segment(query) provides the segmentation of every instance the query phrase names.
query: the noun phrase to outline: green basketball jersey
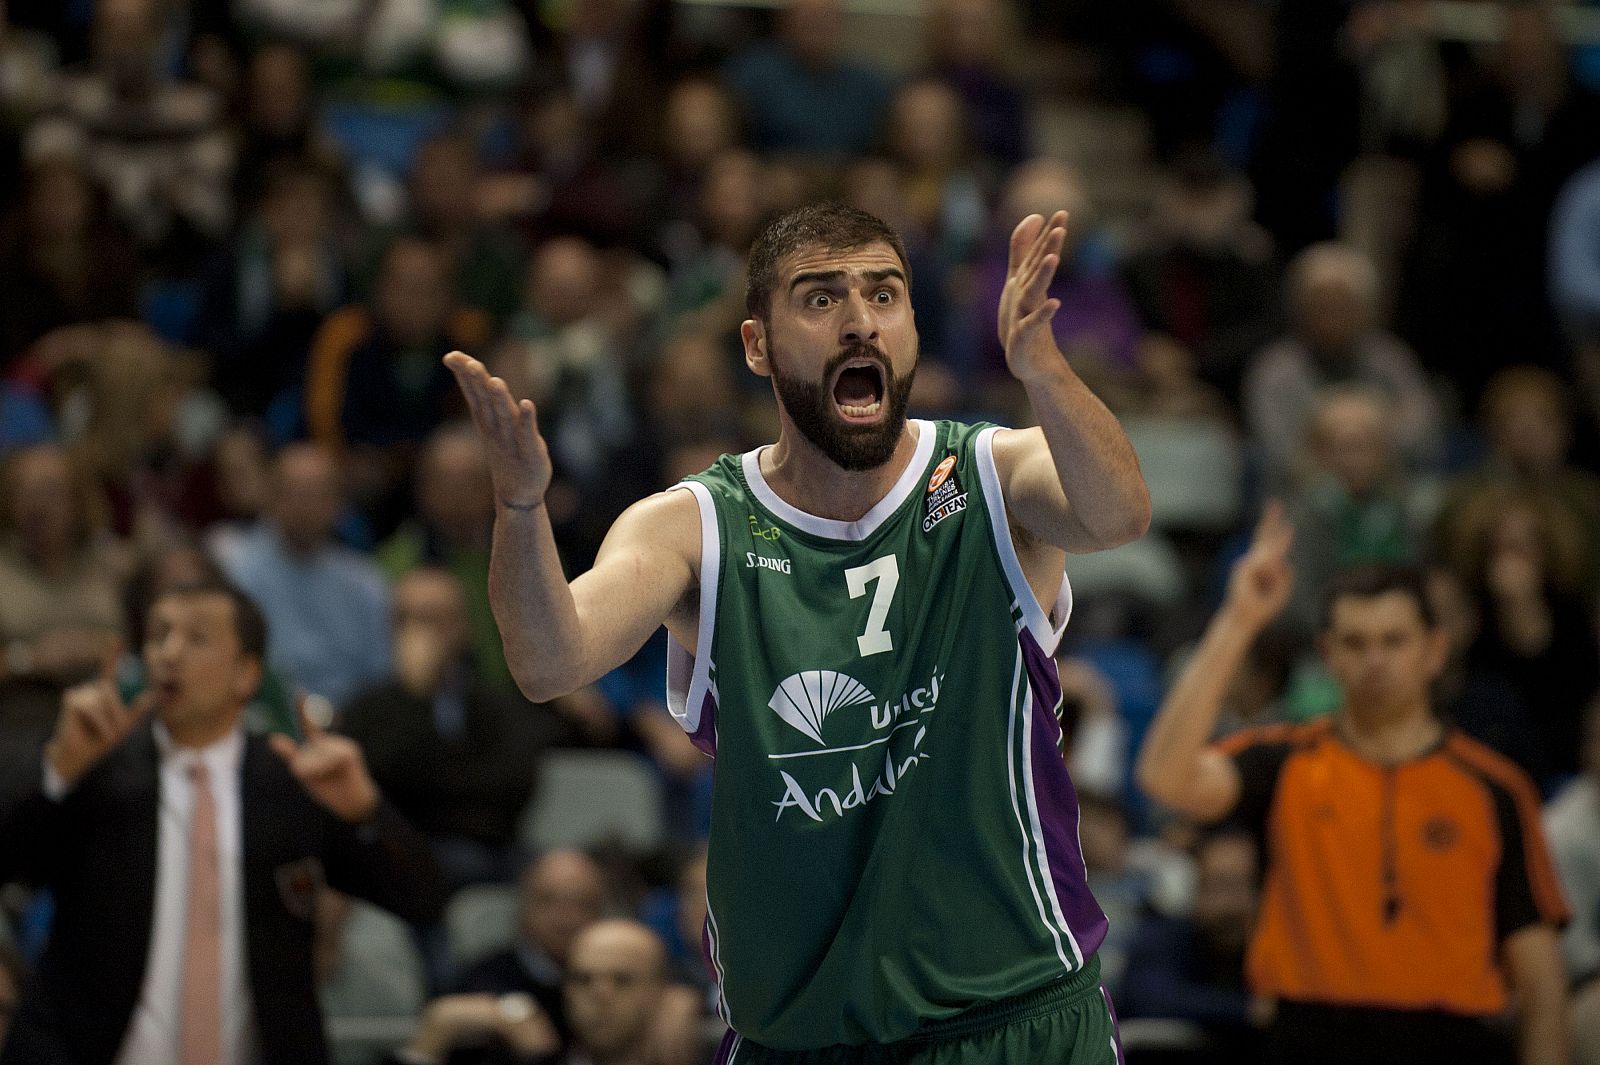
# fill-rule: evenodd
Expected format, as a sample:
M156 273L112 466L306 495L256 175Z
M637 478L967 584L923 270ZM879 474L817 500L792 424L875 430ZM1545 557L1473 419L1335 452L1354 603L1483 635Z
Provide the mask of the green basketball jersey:
M1077 834L1077 801L1059 750L1061 693L1052 657L1071 603L1065 576L1048 615L1027 585L1013 547L992 452L993 429L918 420L916 455L887 496L856 523L823 519L789 506L763 481L756 452L728 457L682 484L699 502L703 538L697 655L672 642L668 672L669 707L697 744L715 756L705 947L717 974L724 1018L746 1039L781 1050L900 1040L930 1021L1035 988L1080 969L1103 940L1107 921L1089 892Z

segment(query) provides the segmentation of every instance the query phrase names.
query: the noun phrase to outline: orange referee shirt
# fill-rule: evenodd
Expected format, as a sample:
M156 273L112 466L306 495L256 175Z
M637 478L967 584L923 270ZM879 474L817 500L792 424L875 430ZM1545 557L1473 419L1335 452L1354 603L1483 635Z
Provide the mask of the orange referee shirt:
M1457 730L1448 729L1437 747L1406 763L1386 767L1361 758L1340 738L1332 718L1303 725L1268 726L1239 732L1217 744L1238 766L1243 787L1237 814L1264 842L1266 876L1261 908L1247 958L1247 977L1257 994L1323 1004L1438 1010L1484 1017L1504 1010L1508 996L1498 948L1508 935L1533 923L1563 924L1567 912L1543 836L1538 796L1531 782L1516 765Z

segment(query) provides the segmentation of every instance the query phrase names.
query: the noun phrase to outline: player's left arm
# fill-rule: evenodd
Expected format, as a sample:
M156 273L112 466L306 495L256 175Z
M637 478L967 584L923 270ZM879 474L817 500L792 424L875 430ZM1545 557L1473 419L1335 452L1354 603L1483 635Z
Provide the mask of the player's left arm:
M1567 983L1561 960L1557 932L1548 924L1539 921L1507 936L1502 946L1502 955L1517 1014L1519 1035L1519 1065L1566 1065L1569 1061L1566 1011Z
M1068 551L1083 553L1116 546L1142 536L1151 518L1149 494L1134 451L1115 416L1074 371L1055 342L1051 322L1061 302L1048 296L1049 285L1060 263L1067 213L1057 211L1048 222L1038 215L1027 216L1012 233L1008 274L999 309L998 328L1010 372L1024 385L1039 423L1034 429L997 431L994 441L994 457L1008 511L1028 536Z

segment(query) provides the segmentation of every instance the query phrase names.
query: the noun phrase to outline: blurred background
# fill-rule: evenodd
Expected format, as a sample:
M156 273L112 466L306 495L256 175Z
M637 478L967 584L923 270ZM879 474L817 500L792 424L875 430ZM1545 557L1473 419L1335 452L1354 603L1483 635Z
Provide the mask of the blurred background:
M1127 548L1068 560L1078 606L1060 658L1091 878L1114 923L1102 958L1114 988L1141 922L1206 916L1230 1010L1129 1025L1129 1060L1196 1061L1249 1022L1236 968L1255 888L1197 902L1194 841L1132 788L1128 765L1167 683L1210 614L1264 499L1283 498L1295 525L1299 598L1233 682L1228 727L1319 716L1340 698L1312 651L1319 589L1338 568L1366 559L1426 563L1456 651L1440 700L1459 724L1525 767L1550 799L1600 773L1583 725L1600 683L1600 4L1436 0L241 0L0 0L0 803L26 787L66 686L114 662L127 692L139 689L139 626L153 591L221 571L261 602L271 623L270 678L250 710L253 728L292 729L292 693L311 692L325 720L362 742L382 788L431 838L457 892L444 928L408 930L382 914L328 900L325 1008L341 1062L375 1062L410 1036L432 995L506 989L482 974L530 942L558 960L576 925L605 912L638 915L663 937L695 1013L709 984L698 954L710 769L665 712L663 644L571 698L530 708L511 684L485 591L493 503L484 456L439 356L462 347L538 404L557 468L549 509L569 573L587 568L610 521L635 499L776 435L772 397L740 355L744 254L765 218L821 196L873 211L905 234L922 348L914 414L1031 423L994 331L1009 231L1026 212L1072 211L1054 328L1067 357L1122 419L1153 489L1153 531ZM4 896L0 991L49 935L49 900L14 889ZM1567 956L1575 989L1600 965L1600 887L1574 882ZM1210 881L1255 859L1236 838Z

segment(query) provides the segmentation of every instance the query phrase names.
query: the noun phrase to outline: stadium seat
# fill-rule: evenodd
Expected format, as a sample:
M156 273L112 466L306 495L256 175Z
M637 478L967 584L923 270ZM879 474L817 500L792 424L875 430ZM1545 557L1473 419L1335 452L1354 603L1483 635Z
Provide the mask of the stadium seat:
M360 900L354 901L343 929L343 962L320 991L333 1065L378 1065L409 1036L427 997L423 962L407 926L400 919Z
M452 969L458 972L483 958L511 946L516 941L520 907L519 889L509 885L476 885L461 889L450 900L445 910L444 921L448 952Z
M1159 608L1176 607L1187 593L1187 582L1181 560L1170 542L1157 531L1153 530L1139 539L1111 550L1070 556L1067 566L1075 601L1082 602L1099 595L1118 594L1135 596Z
M1124 419L1124 427L1139 459L1152 499L1152 525L1158 529L1221 531L1235 526L1241 511L1243 456L1241 446L1229 428L1213 419L1134 418Z
M614 842L636 851L649 851L661 845L666 835L660 780L651 766L640 755L618 751L562 751L551 752L542 762L538 795L524 813L519 833L522 844L536 852L565 847L579 848Z

